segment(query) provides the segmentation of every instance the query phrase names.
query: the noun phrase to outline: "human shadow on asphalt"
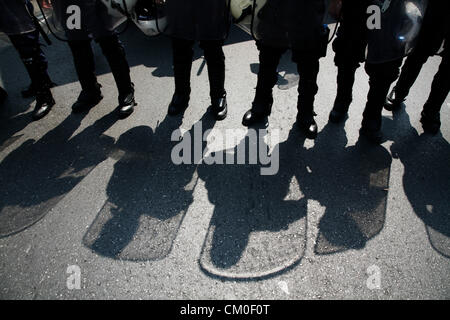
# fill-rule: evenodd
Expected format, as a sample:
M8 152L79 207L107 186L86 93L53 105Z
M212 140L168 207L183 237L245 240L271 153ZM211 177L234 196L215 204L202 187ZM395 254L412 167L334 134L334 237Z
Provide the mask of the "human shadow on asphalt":
M450 258L450 199L449 195L450 185L450 144L440 133L435 136L424 133L420 135L415 128L411 126L408 114L404 111L393 114L393 119L386 124L391 128L394 144L390 147L394 158L398 158L404 166L403 187L406 195L415 213L424 223L431 246L440 254L446 258Z
M114 139L101 134L116 122L117 116L114 112L105 116L73 137L71 137L81 124L83 117L71 115L37 141L29 139L7 155L0 164L0 237L11 235L21 231L31 226L42 218L97 165L107 158L110 149L114 143Z
M304 254L307 240L307 221L310 215L319 214L310 200L318 202L326 210L318 225L318 234L314 249L316 254L330 254L352 249L363 249L368 241L379 233L384 225L391 158L387 150L380 146L369 144L363 140L352 146L347 146L347 138L343 125L327 125L320 133L312 149L303 148L304 138L295 125L291 130L287 140L277 145L279 152L279 172L273 176L261 176L259 165L199 165L199 178L205 181L209 199L215 206L214 212L199 260L200 267L209 276L232 281L250 281L270 278L286 272L299 264Z
M114 259L134 261L146 261L163 259L171 252L172 246L187 210L193 201L193 191L197 183L195 163L175 165L171 156L173 148L182 140L192 145L192 151L194 142L193 135L194 127L180 135L180 141L171 141L172 133L178 129L182 123L182 116L172 117L167 116L153 131L150 127L144 126L133 128L122 134L116 143L115 148L118 160L114 167L114 171L106 189L108 198L82 240L84 244L97 254ZM215 122L208 111L200 121L205 131L213 127Z

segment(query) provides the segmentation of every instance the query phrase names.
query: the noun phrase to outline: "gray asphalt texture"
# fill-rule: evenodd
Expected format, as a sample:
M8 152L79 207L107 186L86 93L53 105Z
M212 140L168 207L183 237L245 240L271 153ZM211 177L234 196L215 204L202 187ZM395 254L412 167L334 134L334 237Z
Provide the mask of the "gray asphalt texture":
M363 69L359 68L348 120L342 125L327 124L336 92L336 73L331 46L327 57L322 59L316 107L319 136L315 141L306 140L295 125L298 78L289 53L284 56L279 68L280 78L274 93L275 101L268 125L268 133L279 132L279 143L274 145L264 137L257 139L261 146L280 151L278 175L262 176L260 164L174 164L171 160L172 149L179 141L171 141L171 134L181 126L184 140L194 135L194 125L201 123L204 131L211 128L222 133L227 129L242 129L241 117L250 107L256 83L258 55L254 40L234 26L224 48L227 60L226 88L228 92L229 116L222 122L215 122L209 112L209 85L201 50L197 48L193 67L191 104L184 116L166 118L167 108L174 89L170 41L165 37L147 38L133 27L123 35L139 105L130 117L119 121L115 112L117 94L113 78L99 49L95 44L97 70L105 99L86 114L71 114L71 106L80 91L68 46L59 42L45 49L50 63L50 73L57 86L53 90L57 105L47 117L37 122L30 121L33 101L20 98L20 90L28 85L28 77L14 49L0 39L0 65L2 84L10 94L0 113L0 299L450 299L450 98L442 107L442 131L436 136L424 135L419 121L421 109L428 96L431 82L440 62L438 57L429 58L405 104L407 108L394 114L384 111L384 141L379 147L358 139L369 79ZM68 289L68 266L80 266L81 289ZM226 144L228 154L249 146L244 139ZM372 286L372 281L379 274L379 286Z

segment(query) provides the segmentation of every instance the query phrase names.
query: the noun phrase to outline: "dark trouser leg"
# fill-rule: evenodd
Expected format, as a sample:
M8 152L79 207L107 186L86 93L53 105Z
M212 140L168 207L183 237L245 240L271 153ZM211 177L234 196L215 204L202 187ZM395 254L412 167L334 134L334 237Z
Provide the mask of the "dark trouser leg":
M294 49L293 54L293 61L297 63L299 76L298 97L297 110L298 108L297 123L300 129L305 133L306 137L312 139L316 138L318 129L314 117L315 116L314 109L314 105L315 97L318 91L317 78L319 71L319 61L320 57L317 55L298 55Z
M90 109L96 105L102 100L103 96L101 95L100 84L98 84L95 72L95 65L94 56L91 45L91 39L86 39L84 40L72 40L68 42L70 48L72 52L75 68L82 90L76 102L73 104L72 109L75 112L79 112Z
M31 79L31 84L30 89L21 93L25 96L29 96L36 95L36 105L32 116L34 120L40 119L47 115L55 104L52 94L50 89L53 85L47 72L47 61L40 47L38 30L30 33L10 36L11 41L19 53L23 61Z
M346 18L341 24L338 31L336 40L333 43L333 49L335 53L335 57L334 61L338 71L337 80L337 94L334 102L333 109L330 114L330 121L334 122L338 122L344 119L347 114L350 105L352 101L352 94L356 71L359 67L360 63L364 61L365 57L366 42L365 13L367 7L362 0L354 3L348 3L346 1L343 5L343 12Z
M259 52L259 68L257 84L255 96L251 109L244 114L242 122L243 126L249 126L263 121L271 112L273 101L273 97L272 92L273 88L277 82L278 78L277 68L282 55L286 52L287 48L278 48L265 45L257 41L257 45Z
M175 83L175 93L181 95L189 95L191 90L190 85L191 70L192 66L193 54L194 54L193 49L194 41L174 38L172 39L173 57L173 63Z
M345 112L349 111L348 110L348 106L352 103L352 95L353 87L355 79L355 73L359 66L359 63L355 64L350 62L349 64L339 65L338 64L337 85L337 93L335 102L335 106L337 104L345 105L347 109Z
M405 62L403 67L399 78L395 86L397 100L404 100L408 96L410 89L413 85L417 78L424 64L428 58L427 54L417 50L412 53L408 57Z
M99 44L101 48L103 53L107 60L110 67L116 83L118 89L119 95L119 104L128 95L135 92L131 81L130 74L130 69L126 57L125 50L117 35L113 34L115 35L106 36L95 39Z
M34 31L28 33L8 36L18 52L25 66L31 80L31 85L29 90L22 92L27 97L35 95L37 90L44 88L49 88L53 86L47 71L48 63L39 43L39 31Z
M260 52L259 55L259 69L255 97L252 108L252 112L255 114L264 115L268 115L271 113L271 109L273 102L272 90L277 82L278 78L277 68L282 55L286 52L287 49L267 46L260 43L256 43Z
M212 100L221 98L225 93L225 56L222 48L223 44L223 41L201 41L200 46L204 51L204 53L208 68L208 72L210 87L210 96Z
M225 56L222 48L223 46L223 41L201 41L200 46L204 51L205 58L207 62L210 87L211 107L211 112L213 113L217 120L222 120L226 118L227 112L227 106L225 84Z
M85 40L72 40L68 42L70 48L73 56L74 64L79 81L83 91L94 91L99 89L95 72L95 65L94 56L91 45L91 39L87 39Z
M376 142L378 142L381 138L382 112L383 106L391 85L398 76L402 60L402 58L391 62L377 64L373 64L366 62L365 70L369 76L369 82L370 88L368 93L366 106L363 115L362 128L361 132Z
M318 91L317 80L318 75L319 71L319 57L314 55L308 55L296 56L295 51L292 58L297 64L300 80L299 78L298 94L298 114L300 118L305 117L313 117L314 113L314 105L315 97Z
M353 87L355 80L355 75L356 71L359 67L359 61L352 61L351 59L347 59L337 63L337 92L333 107L329 117L330 121L337 123L344 119L346 116L353 98Z
M440 119L440 110L448 95L450 90L450 50L446 49L438 71L433 80L429 97L423 108L421 121L425 131L435 134L438 132L441 124Z
M190 83L191 72L193 56L193 49L194 41L174 38L172 39L173 59L173 63L175 83L175 92L174 94L168 110L169 115L176 115L182 113L188 107L190 94L191 90Z
M447 97L449 93L450 87L450 47L443 56L439 69L433 80L429 97L424 107L424 111L432 113L439 113L441 108Z

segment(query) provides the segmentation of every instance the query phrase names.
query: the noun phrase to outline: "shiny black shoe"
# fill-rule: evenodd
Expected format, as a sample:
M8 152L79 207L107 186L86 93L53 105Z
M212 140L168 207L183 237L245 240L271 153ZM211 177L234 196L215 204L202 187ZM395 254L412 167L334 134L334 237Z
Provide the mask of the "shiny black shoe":
M52 95L50 89L45 89L47 90L39 91L35 94L37 95L36 100L36 105L34 111L32 115L33 120L38 120L46 116L50 111L55 104L55 100L54 100Z
M247 127L252 126L256 124L260 124L264 123L267 119L268 116L270 115L273 103L273 99L268 100L270 101L254 101L252 105L252 108L245 113L242 120L242 124ZM264 112L255 112L255 110L264 110Z
M4 90L1 86L0 88L0 104L4 103L4 102L6 99L8 95L7 94L6 90Z
M134 112L134 107L138 105L135 101L134 92L132 92L128 94L128 95L121 99L119 99L119 105L117 108L119 116L119 117L124 118L128 117L130 115Z
M349 110L350 103L344 103L339 101L335 101L333 108L329 115L329 121L333 123L339 123L341 122L348 117L348 108Z
M252 111L253 110L248 110L244 115L242 120L242 124L247 127L253 126L253 125L257 124L261 124L267 120L268 115L262 114L258 114Z
M371 142L376 144L380 144L382 142L383 134L382 136L381 126L379 122L374 120L367 120L366 122L364 119L360 130L360 136L362 136L366 138Z
M300 129L305 135L308 139L314 139L317 137L318 133L318 128L317 124L314 119L315 113L311 114L313 115L297 115L297 124Z
M169 103L168 113L170 116L174 116L182 113L188 108L189 104L190 97L189 94L179 94L175 93L172 99L170 105Z
M216 119L216 120L220 121L225 119L227 115L228 108L227 107L227 103L226 94L224 94L221 98L217 99L212 99L211 110L211 111Z
M397 92L395 87L394 87L386 99L385 103L384 108L385 109L389 111L394 111L392 112L398 111L401 107L402 103L406 100L404 99L406 98L398 96Z
M99 83L96 87L91 90L82 90L77 100L73 105L72 108L72 112L75 113L79 113L85 111L87 111L94 107L103 99L103 95L101 93L101 89L100 91L101 86Z
M421 116L420 122L422 123L422 127L424 131L425 132L430 134L435 135L440 131L441 124L440 117L440 113L438 112L430 112L422 111Z

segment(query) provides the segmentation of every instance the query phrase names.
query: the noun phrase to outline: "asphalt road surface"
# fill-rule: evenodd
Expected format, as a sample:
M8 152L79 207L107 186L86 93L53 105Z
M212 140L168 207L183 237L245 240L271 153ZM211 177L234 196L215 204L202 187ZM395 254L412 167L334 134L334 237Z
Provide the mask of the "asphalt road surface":
M450 299L450 99L442 107L442 133L436 136L424 135L419 121L421 109L427 97L441 58L435 57L428 61L406 102L406 108L395 114L384 111L384 142L379 147L357 139L369 83L363 68L359 68L348 120L342 125L327 124L336 91L336 72L331 47L327 57L322 59L316 107L319 135L316 141L306 140L295 125L298 76L288 54L282 60L278 85L274 90L275 102L267 129L245 138L247 130L241 124L242 115L249 109L254 93L259 56L253 40L239 28L233 28L226 45L229 117L216 123L208 112L209 98L207 71L201 51L197 48L192 73L192 93L190 107L182 117L166 117L167 107L174 90L170 43L165 37L148 38L133 28L123 35L139 105L129 119L119 120L115 112L117 94L113 78L99 49L95 47L97 68L105 99L96 107L86 114L71 114L71 106L80 91L68 46L59 42L45 49L50 63L50 73L57 86L53 90L57 105L47 117L37 122L30 121L33 101L20 98L20 90L28 85L27 75L16 53L8 43L0 40L0 65L2 84L10 94L0 111L0 299L367 299ZM269 165L260 158L240 164L231 164L239 150L251 151L254 145L271 152L274 175L261 175ZM180 147L180 139L186 148L194 145L193 153L204 150L212 153L200 164L184 149L185 163L174 164L174 150ZM240 133L236 139L219 140L228 133ZM208 147L201 138L208 138Z

